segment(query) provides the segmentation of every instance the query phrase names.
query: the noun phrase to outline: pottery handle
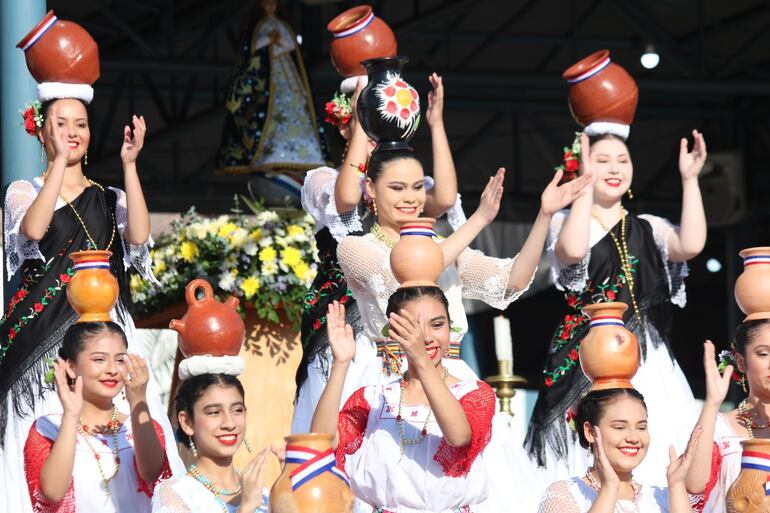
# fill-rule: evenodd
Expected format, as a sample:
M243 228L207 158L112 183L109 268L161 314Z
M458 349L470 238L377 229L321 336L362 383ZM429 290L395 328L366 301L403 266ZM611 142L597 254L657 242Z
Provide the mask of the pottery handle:
M169 322L169 329L176 331L181 334L185 331L185 321L183 320L174 319Z
M238 308L239 302L239 298L233 295L230 295L225 302L226 304L234 309Z
M186 304L191 305L203 300L198 300L196 294L197 290L202 288L204 291L204 300L209 300L213 299L213 290L209 282L203 279L194 279L188 283L185 289Z

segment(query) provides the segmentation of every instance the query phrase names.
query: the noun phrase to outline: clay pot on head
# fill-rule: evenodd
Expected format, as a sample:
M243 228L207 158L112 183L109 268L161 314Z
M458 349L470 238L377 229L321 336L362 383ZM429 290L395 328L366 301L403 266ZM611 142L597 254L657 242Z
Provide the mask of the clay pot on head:
M638 100L638 88L636 82L625 69L610 61L609 50L601 50L582 59L567 69L561 76L569 83L569 106L573 117L579 125L586 126L593 122L600 121L630 125L634 117Z
M188 306L187 311L181 320L170 320L169 328L178 332L179 346L182 353L186 358L196 355L227 356L238 356L245 336L245 324L236 309L239 303L238 297L231 296L223 303L218 301L214 298L212 286L204 279L196 279L189 282L185 289L185 295ZM203 299L198 299L196 295L199 290L203 290Z
M740 474L727 491L726 498L726 508L729 513L764 513L770 510L770 498L766 494L766 488L770 474L770 439L749 439L741 442L743 449Z
M770 247L755 247L742 250L739 254L744 259L744 272L737 278L734 288L735 299L739 307L747 316L745 321L770 318Z
M111 251L101 250L90 250L70 253L70 257L73 261L75 272L68 284L66 290L67 299L75 312L80 316L77 322L104 322L111 321L110 311L117 301L119 288L116 277L111 272L110 263Z
M602 390L612 388L633 388L630 381L637 371L640 364L640 348L636 336L624 327L623 314L628 308L626 304L621 302L608 302L591 304L583 308L583 313L589 316L591 320L589 332L580 344L579 357L583 372L593 384L590 390Z
M378 143L376 151L392 149L410 149L408 142L414 135L420 122L420 113L419 96L416 90L402 78L402 68L409 59L405 57L399 56L367 60L363 62L368 74L368 84L361 92L357 105L358 118L363 129L371 139Z
M400 238L390 253L390 266L395 277L402 287L423 286L435 286L444 268L443 252L433 239L435 235L433 228L436 219L428 218L419 218L402 226L400 230Z
M397 44L394 34L388 25L379 18L375 16L371 7L367 5L361 5L347 10L337 16L328 23L327 28L334 36L330 50L332 63L342 77L350 77L356 75L365 75L366 71L361 64L362 61L375 58L396 56L397 50Z
M59 20L52 11L48 11L47 15L16 45L24 51L29 71L38 83L49 82L56 82L82 84L92 84L100 77L98 46L88 32L79 25L71 21Z
M344 473L336 465L335 455L331 448L332 434L310 433L286 436L286 459L283 471L271 488L269 502L270 513L349 513L353 511L354 497ZM323 472L306 474L299 473L292 478L292 472L309 460L321 455Z

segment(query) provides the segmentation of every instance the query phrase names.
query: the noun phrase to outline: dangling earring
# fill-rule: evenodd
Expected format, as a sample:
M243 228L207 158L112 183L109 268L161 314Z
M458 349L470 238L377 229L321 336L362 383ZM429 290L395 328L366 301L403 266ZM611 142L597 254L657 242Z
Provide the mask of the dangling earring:
M243 442L246 449L248 453L252 453L253 452L251 447L247 439L245 437L243 441Z
M748 388L747 384L746 375L744 374L742 374L741 379L741 386L743 390L744 393L748 394Z
M88 164L88 152L86 151L84 155L84 166L87 166Z
M633 199L634 197L631 188L629 188L627 192L627 195L629 199Z
M44 161L45 153L45 149L43 144L41 142L41 154L40 152L41 163L45 162Z
M373 208L373 212L376 218L378 214L378 211L376 201L373 201L372 204Z
M593 456L592 445L590 442L588 445L587 451L587 455L588 457L592 457Z
M197 449L194 443L192 436L190 436L189 439L189 446L194 458L198 459L198 454Z

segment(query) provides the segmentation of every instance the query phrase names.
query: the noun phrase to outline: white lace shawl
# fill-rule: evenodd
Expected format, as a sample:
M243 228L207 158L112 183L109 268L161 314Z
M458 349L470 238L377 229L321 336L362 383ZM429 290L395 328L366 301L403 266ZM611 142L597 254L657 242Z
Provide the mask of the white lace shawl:
M537 513L587 513L597 496L597 492L587 485L578 477L574 477L568 480L556 481L547 488L543 495ZM632 501L626 500L617 501L614 511L618 513L636 512L641 513L668 513L668 494L666 488L642 485L642 489L636 507Z
M591 248L603 238L607 232L595 220L591 219L589 242L589 250L579 263L568 265L564 265L560 263L555 254L555 248L560 232L570 210L563 210L554 214L549 227L549 235L547 243L547 251L551 266L551 277L558 290L578 292L582 291L585 287L589 278L588 270L591 254ZM686 304L686 298L685 279L688 274L689 270L686 262L673 262L669 260L668 235L677 228L664 218L648 214L643 214L636 217L649 223L651 227L656 246L663 260L672 303L683 308Z
M46 260L46 256L41 253L37 241L27 239L20 230L21 223L28 209L41 189L43 184L41 178L37 177L31 181L19 180L11 183L6 194L4 216L4 237L7 275L9 280L27 259L37 259ZM125 192L117 188L109 187L117 194L116 213L116 219L117 229L120 235L124 251L124 264L127 270L132 265L144 279L157 283L152 271L152 263L149 253L149 248L154 244L151 237L143 244L135 245L128 242L123 235L128 223L128 216ZM55 209L67 206L59 197Z

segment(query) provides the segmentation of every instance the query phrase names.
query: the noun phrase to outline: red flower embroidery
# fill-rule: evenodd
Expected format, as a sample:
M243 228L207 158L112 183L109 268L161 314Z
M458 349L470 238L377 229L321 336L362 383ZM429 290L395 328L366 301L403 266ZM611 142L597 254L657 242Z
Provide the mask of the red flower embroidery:
M573 361L577 361L579 356L578 353L578 351L574 349L573 348L569 354L569 358Z
M313 329L315 330L319 330L321 328L322 324L320 319L316 319L313 325Z
M348 300L348 296L346 295L342 297L341 297L339 301L341 304L345 304Z
M34 307L34 311L38 313L42 312L42 311L44 307L41 303L35 303L33 309Z
M574 307L577 303L577 297L573 295L571 295L567 297L567 305L570 307Z
M565 328L560 335L559 339L560 338L562 340L568 340L570 336L570 332L571 330L566 327Z
M11 328L9 332L9 339L14 339L17 333L17 331L13 328Z
M545 380L545 384L547 387L551 387L553 384L553 379L550 377L546 377Z
M28 293L29 292L25 289L20 289L16 294L16 298L20 301L24 298L25 298Z
M606 297L610 300L614 300L616 297L616 295L614 291L610 290L608 290L606 294Z
M64 273L65 274L61 274L59 278L62 283L67 283L69 282L71 278L68 274Z

